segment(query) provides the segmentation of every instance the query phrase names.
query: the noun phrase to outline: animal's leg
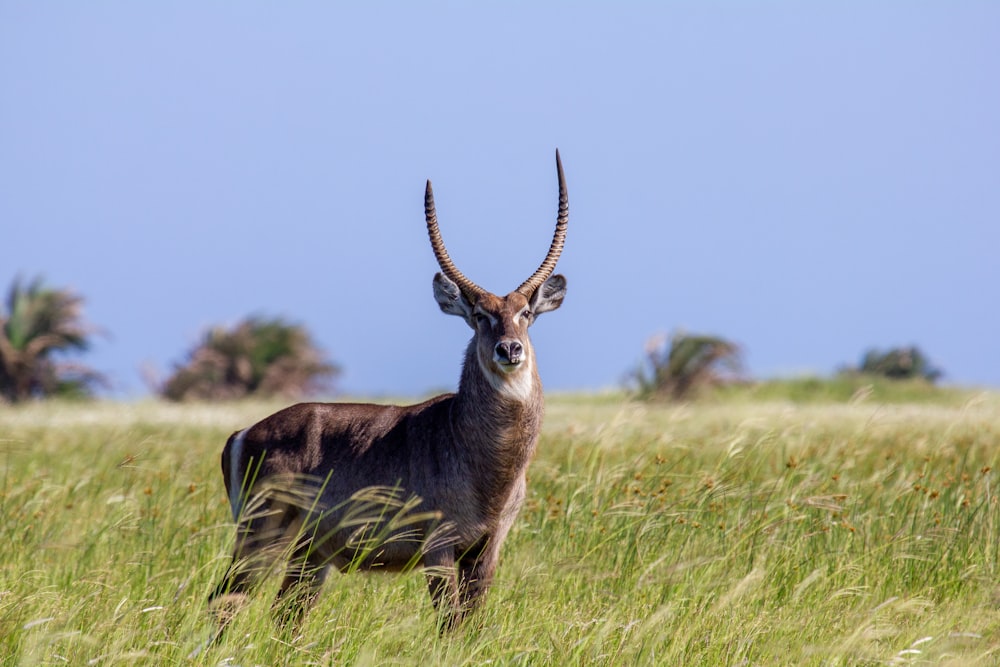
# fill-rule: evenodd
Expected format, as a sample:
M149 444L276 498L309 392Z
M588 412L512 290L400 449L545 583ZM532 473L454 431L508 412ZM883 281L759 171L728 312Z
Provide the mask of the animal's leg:
M465 553L460 556L458 563L458 587L460 598L460 612L463 617L475 610L479 605L492 584L498 562L499 550L499 545L488 536L484 536L480 541Z
M452 629L460 622L459 594L455 568L455 559L453 549L446 547L427 553L424 557L424 568L432 601L439 617L439 628L441 632Z
M235 614L243 605L247 597L287 548L289 541L287 537L288 527L294 520L294 513L282 507L242 520L238 527L236 541L231 562L221 581L210 595L208 601L218 624L217 638Z
M296 632L307 610L315 603L330 567L310 553L311 543L301 546L292 554L281 585L272 606L276 621L281 625L288 625Z

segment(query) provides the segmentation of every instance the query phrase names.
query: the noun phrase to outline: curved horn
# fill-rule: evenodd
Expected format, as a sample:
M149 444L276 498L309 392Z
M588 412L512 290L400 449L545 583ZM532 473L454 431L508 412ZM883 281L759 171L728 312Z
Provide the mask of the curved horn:
M425 214L428 233L434 254L444 275L457 285L470 302L486 291L464 276L455 266L449 256L440 233L437 220L432 188L430 179L426 183L425 198Z
M515 290L529 298L552 274L563 248L568 224L568 198L564 174L558 149L556 149L556 156L559 190L559 206L555 233L547 255L539 267L530 278L523 283Z

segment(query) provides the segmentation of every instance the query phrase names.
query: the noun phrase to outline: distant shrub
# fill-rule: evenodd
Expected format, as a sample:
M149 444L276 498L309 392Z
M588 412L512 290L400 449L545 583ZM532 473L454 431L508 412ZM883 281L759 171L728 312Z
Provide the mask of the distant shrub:
M171 400L221 400L255 396L261 397L280 396L294 398L332 390L332 382L341 372L339 366L327 360L315 345L307 331L301 326L287 323L279 318L269 319L251 317L230 328L214 327L207 332L201 342L188 353L186 361L176 366L174 372L157 390L162 396Z
M942 370L932 365L928 357L916 346L894 348L884 351L873 348L865 352L859 366L855 369L846 369L850 372L879 376L897 380L912 379L922 379L934 384L943 374Z
M737 379L741 376L743 367L741 350L738 345L721 337L705 335L693 335L678 333L668 338L663 335L652 337L646 344L646 359L631 376L640 396L665 398L679 400L689 397L702 387L723 384Z

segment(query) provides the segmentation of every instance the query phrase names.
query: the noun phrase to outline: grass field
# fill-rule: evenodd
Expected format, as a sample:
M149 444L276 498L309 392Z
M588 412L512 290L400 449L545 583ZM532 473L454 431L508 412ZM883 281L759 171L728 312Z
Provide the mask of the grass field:
M483 609L459 632L440 639L421 574L332 576L298 637L275 628L268 613L276 579L239 615L220 644L193 654L212 630L203 602L227 565L233 531L217 462L227 434L280 406L258 403L206 407L147 404L44 404L0 408L0 665L96 664L221 665L332 664L365 665L633 665L991 665L1000 663L1000 486L1000 395L952 392L888 402L875 395L799 401L749 391L689 405L636 404L617 396L551 396L538 456L530 469L528 503L505 546L497 581Z

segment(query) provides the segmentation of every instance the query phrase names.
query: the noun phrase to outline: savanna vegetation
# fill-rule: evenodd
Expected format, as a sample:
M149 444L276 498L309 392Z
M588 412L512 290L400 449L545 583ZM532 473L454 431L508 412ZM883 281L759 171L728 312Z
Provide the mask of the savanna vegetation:
M483 609L457 633L439 638L422 575L333 575L298 635L274 628L269 608L277 577L242 611L218 645L201 648L212 627L203 602L226 566L234 532L218 469L218 455L227 434L279 408L280 402L91 404L49 402L3 407L0 421L0 664L300 665L470 665L493 664L574 665L992 665L1000 661L1000 513L997 482L1000 396L888 382L868 387L817 388L800 383L726 387L700 402L634 402L620 395L551 397L524 510L506 543L496 583Z
M227 401L236 399L282 397L289 399L332 394L343 369L321 350L305 327L277 317L250 316L232 326L216 325L209 328L163 381L146 372L147 383L154 394L171 401ZM48 287L41 277L31 280L15 279L0 310L0 402L14 403L51 397L93 398L97 389L110 386L103 374L69 357L86 353L99 330L85 321L82 311L83 298L69 289ZM643 360L625 376L625 389L638 398L683 401L718 393L728 386L749 384L744 371L742 346L719 335L677 333L650 337ZM919 347L913 346L866 350L858 366L843 365L832 378L807 378L791 381L813 395L807 386L814 385L823 393L843 394L843 387L866 388L887 379L909 384L934 383L945 374ZM787 381L754 383L753 387L784 385Z

